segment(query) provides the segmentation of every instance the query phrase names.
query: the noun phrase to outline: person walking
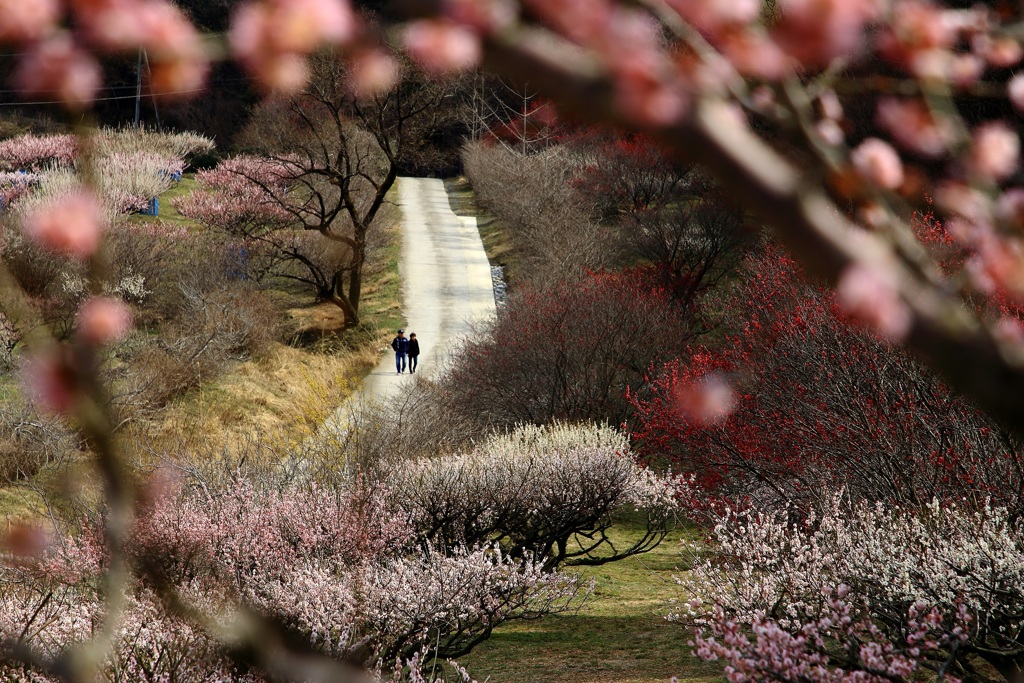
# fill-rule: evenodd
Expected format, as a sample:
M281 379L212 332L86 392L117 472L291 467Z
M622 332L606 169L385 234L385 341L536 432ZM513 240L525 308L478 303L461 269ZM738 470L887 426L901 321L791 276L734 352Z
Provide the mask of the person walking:
M404 329L399 329L396 336L393 340L391 345L396 355L396 374L402 374L406 368L406 358L409 348L409 341L404 335Z
M409 365L410 373L415 373L418 362L418 357L420 353L419 343L415 333L410 333L408 341L408 347Z

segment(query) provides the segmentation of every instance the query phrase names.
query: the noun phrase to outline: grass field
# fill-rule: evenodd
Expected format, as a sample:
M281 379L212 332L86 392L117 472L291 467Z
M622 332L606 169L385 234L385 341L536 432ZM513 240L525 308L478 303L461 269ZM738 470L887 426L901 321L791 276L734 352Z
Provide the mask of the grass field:
M536 621L510 623L499 627L489 639L459 661L477 681L493 683L664 683L674 676L686 681L722 681L721 667L702 662L691 655L687 645L690 635L685 627L665 621L671 599L679 597L679 591L671 576L681 571L680 540L690 532L677 530L652 552L599 567L580 568L583 581L594 580L595 588L590 600L576 613L546 617ZM639 534L641 530L627 523L613 528L614 535L623 540Z

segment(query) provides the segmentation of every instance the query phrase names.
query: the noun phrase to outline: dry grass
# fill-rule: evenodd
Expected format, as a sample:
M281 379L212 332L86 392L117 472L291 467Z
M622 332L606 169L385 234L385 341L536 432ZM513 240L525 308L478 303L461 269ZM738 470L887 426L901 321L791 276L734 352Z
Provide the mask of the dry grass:
M303 439L349 396L358 382L377 362L376 352L370 348L338 353L326 345L321 349L302 349L275 343L269 353L261 359L240 364L229 374L208 383L173 404L153 423L136 429L130 441L145 440L150 448L161 450L171 447L187 447L192 437L198 438L206 450L241 442L258 435L262 441L285 448Z

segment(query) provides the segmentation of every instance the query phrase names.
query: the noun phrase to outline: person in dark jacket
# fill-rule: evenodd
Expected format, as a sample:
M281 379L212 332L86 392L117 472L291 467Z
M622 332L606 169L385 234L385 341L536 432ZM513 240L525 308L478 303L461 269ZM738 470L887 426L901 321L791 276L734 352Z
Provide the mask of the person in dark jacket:
M415 373L418 362L418 357L420 353L419 343L414 332L409 335L408 345L409 367L411 373Z
M393 340L391 345L396 355L396 374L400 374L404 372L406 368L406 358L409 348L409 341L404 335L404 330L399 329L396 336Z

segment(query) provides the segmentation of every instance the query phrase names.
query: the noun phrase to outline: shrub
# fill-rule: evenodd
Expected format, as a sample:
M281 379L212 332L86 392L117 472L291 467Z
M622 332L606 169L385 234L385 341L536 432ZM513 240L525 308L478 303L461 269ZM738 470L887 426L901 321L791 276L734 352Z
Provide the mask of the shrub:
M643 271L612 273L591 273L578 283L564 281L546 290L527 286L511 297L491 329L479 333L462 346L445 383L456 409L490 426L508 428L520 423L541 424L555 420L623 423L630 413L626 390L642 391L650 369L680 355L693 334L664 289L646 284Z
M387 507L384 492L355 480L340 488L305 486L267 487L241 477L218 489L200 478L187 487L155 487L128 536L127 552L140 571L140 580L131 588L106 672L146 670L147 675L183 680L263 680L235 669L225 650L160 597L174 591L180 601L220 613L223 621L241 617L234 612L241 604L270 616L293 637L324 653L381 670L414 661L427 668L433 659L467 652L503 621L565 610L578 592L575 577L544 572L536 562L511 558L496 548L453 548L448 555L414 547L402 515ZM1 569L0 591L4 591L0 619L0 633L55 655L85 637L102 616L100 573L109 560L99 521L86 520L78 534L63 537L40 561Z
M33 410L28 404L16 401L9 401L0 408L0 479L9 482L31 478L44 466L52 464L65 464L77 451L78 437L59 420Z
M207 292L182 284L181 302L175 317L164 325L160 337L155 339L138 339L123 347L121 353L127 365L114 367L111 379L114 384L114 403L122 411L145 413L163 406L176 397L219 375L229 363L259 357L267 351L271 343L279 340L281 331L281 313L265 293L245 283L233 283Z
M478 202L502 220L510 234L526 280L535 280L536 285L573 277L585 271L603 267L613 259L608 252L608 234L599 224L590 220L591 209L571 186L575 163L563 148L551 147L535 154L522 154L504 146L487 146L473 142L463 148L463 163L466 174L473 186Z
M601 564L651 550L675 525L675 482L656 475L636 464L625 436L612 428L563 425L544 427L521 427L509 434L494 436L468 453L395 463L384 478L394 492L396 504L406 511L420 539L441 547L458 547L500 542L513 557L540 557L549 570L564 564ZM614 514L628 508L643 511L647 526L645 535L628 548L616 548L606 536Z
M68 168L73 164L78 154L79 143L75 135L53 135L37 136L29 134L24 134L0 142L0 168L7 171L37 171L46 168L61 167Z

